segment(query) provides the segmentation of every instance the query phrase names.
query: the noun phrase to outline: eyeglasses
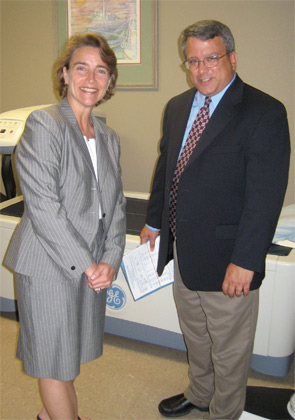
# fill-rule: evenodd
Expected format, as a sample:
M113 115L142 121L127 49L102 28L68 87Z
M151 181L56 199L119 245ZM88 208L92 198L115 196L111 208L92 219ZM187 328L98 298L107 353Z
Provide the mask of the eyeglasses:
M203 63L206 68L213 68L218 66L219 62L220 59L230 54L228 53L225 54L221 56L209 56L205 58L203 59L205 60L197 60L199 59L193 57L188 59L185 61L183 63L187 69L192 70L193 70L197 69L200 63Z

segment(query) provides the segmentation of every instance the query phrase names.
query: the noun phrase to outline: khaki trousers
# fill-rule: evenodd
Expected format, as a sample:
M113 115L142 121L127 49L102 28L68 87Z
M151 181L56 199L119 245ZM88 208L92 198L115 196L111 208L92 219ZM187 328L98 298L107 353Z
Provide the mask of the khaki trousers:
M189 290L183 283L179 271L175 245L174 247L175 277L173 289L181 329L183 333L188 352L190 384L184 393L185 397L192 403L200 407L209 407L209 415L205 418L216 419L239 419L244 409L248 374L252 353L258 312L259 290L250 291L248 296L230 298L221 292L201 292Z

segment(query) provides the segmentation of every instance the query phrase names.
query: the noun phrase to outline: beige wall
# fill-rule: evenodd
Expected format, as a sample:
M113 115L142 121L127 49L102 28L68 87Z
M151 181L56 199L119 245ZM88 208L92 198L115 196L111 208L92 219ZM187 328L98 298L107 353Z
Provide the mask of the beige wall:
M159 86L157 91L118 91L112 99L100 108L106 112L108 124L119 132L121 137L123 180L125 190L148 192L158 151L158 145L161 134L161 123L164 106L171 97L189 88L184 70L179 66L182 60L179 53L178 41L180 32L188 25L200 19L217 19L227 24L232 30L235 37L238 56L238 73L243 80L281 100L285 105L288 112L293 148L294 150L294 1L238 1L158 0L158 72ZM1 112L20 107L56 102L52 91L51 74L52 65L57 56L57 36L56 5L55 0L20 1L8 0L0 0L1 12ZM292 157L292 170L285 204L294 203L294 157Z

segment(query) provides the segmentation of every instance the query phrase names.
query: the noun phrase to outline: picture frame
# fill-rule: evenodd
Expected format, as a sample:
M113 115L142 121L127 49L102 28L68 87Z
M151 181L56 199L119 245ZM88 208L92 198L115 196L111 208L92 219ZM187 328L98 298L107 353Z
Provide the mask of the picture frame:
M140 62L136 63L118 63L118 72L119 74L116 87L120 90L156 90L158 87L157 67L158 63L157 56L157 14L158 0L140 0ZM62 51L69 34L68 28L69 16L68 0L57 0L57 7L58 45L59 55Z

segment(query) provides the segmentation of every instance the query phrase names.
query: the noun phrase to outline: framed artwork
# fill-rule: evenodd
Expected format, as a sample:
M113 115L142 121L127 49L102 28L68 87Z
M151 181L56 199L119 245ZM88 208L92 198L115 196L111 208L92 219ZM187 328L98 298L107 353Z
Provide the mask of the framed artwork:
M60 54L68 37L75 33L97 32L104 36L115 53L117 58L119 76L117 82L117 88L122 89L157 89L157 0L57 0L58 20L58 38L59 52Z

